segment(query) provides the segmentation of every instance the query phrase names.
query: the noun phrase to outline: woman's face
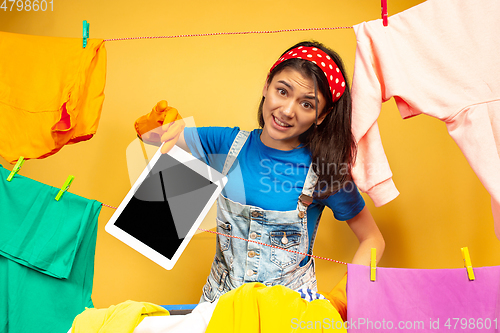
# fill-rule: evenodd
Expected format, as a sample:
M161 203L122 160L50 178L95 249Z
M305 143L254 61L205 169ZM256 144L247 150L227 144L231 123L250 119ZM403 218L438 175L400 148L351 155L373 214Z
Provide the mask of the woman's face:
M314 83L312 79L304 77L301 73L289 67L287 67L279 73L275 75L270 83L265 85L263 92L264 100L262 111L264 122L264 127L261 136L261 140L266 146L281 150L290 150L296 148L300 143L299 136L306 131L314 124L316 116L315 101ZM319 113L324 108L326 101L318 89ZM322 122L326 114L326 112L318 116L318 125Z

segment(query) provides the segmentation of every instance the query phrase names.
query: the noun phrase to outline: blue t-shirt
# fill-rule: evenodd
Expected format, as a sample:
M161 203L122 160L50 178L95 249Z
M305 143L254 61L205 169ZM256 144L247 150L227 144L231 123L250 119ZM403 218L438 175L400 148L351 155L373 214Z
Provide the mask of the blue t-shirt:
M239 154L228 176L228 181L222 194L231 200L242 204L255 206L266 210L287 211L296 209L298 198L301 193L311 162L310 150L301 148L285 151L271 148L263 144L260 139L261 129L255 129L251 133ZM225 127L202 127L200 128L185 128L184 133L185 140L192 154L221 173L230 148L240 129ZM354 183L346 185L343 189L323 200L314 200L307 210L309 241L323 209L326 205L332 210L336 219L343 221L353 218L364 208L365 203Z

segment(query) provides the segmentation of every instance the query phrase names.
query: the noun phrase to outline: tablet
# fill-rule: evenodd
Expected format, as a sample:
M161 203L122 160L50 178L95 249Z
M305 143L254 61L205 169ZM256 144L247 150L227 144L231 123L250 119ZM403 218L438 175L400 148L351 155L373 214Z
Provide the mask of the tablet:
M169 153L163 154L158 150L134 184L105 227L107 232L161 266L168 270L172 269L228 180L223 175L177 146L174 146Z

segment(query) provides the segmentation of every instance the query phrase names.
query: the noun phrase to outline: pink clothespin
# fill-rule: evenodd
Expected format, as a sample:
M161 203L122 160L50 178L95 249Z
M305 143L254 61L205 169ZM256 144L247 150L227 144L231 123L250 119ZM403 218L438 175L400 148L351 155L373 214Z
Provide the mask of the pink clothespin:
M382 12L383 25L386 26L388 26L388 19L387 4L387 0L381 0Z

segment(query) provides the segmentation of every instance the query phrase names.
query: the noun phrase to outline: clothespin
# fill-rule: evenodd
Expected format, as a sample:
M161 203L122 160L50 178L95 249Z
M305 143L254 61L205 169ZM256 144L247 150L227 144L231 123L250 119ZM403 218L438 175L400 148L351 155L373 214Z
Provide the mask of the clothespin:
M85 19L83 22L83 48L86 48L87 44L87 40L89 37L89 24Z
M59 201L62 196L69 188L71 184L75 177L71 175L66 179L66 180L63 186L55 198L55 200Z
M381 0L382 12L383 27L384 26L388 26L388 17L387 4L387 0Z
M25 161L23 156L20 156L20 157L9 175L7 179L7 181L11 181L15 174L17 174L21 168L24 162Z
M371 248L371 252L370 269L370 280L372 281L376 281L376 248Z
M472 266L470 257L468 249L468 247L462 247L461 250L462 256L464 260L464 265L466 268L468 277L470 281L476 280L475 279L474 272Z

